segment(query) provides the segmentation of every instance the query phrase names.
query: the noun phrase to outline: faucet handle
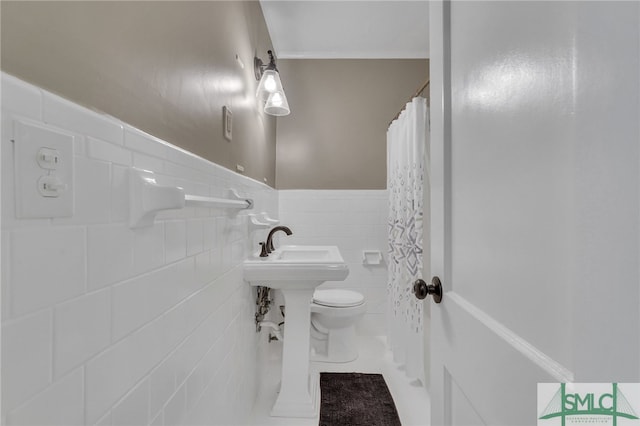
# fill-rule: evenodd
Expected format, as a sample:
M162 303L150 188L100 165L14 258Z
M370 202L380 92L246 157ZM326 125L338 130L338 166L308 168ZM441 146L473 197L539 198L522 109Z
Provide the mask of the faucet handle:
M260 242L261 250L259 257L264 258L264 257L268 257L269 253L267 250L265 242Z

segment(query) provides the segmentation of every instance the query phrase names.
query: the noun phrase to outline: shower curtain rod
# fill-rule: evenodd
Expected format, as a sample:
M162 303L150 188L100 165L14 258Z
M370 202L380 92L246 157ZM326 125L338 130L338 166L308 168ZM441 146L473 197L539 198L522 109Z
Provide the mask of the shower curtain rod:
M421 94L429 85L431 80L427 79L423 85L419 88L409 100L410 101ZM389 123L390 126L400 115L404 110L406 107L406 103L402 108Z

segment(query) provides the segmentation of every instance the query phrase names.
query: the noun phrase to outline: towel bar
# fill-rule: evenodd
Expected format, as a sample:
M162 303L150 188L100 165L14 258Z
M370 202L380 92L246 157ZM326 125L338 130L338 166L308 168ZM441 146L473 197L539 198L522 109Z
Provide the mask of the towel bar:
M159 185L156 181L154 173L150 171L133 168L130 171L130 217L129 224L131 228L136 228L152 226L157 213L163 210L172 209L179 209L189 206L213 208L246 209L253 209L253 200L240 197L236 191L231 189L229 199L191 195L185 193L183 187Z

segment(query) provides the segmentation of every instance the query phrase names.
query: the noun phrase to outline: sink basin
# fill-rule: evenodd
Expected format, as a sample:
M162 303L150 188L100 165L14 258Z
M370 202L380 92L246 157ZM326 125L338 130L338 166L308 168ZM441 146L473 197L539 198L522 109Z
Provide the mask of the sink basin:
M243 265L244 279L255 286L264 286L278 289L288 287L302 288L307 287L315 287L325 281L342 281L348 276L349 270L336 246L307 246L290 245L279 247L266 258L256 258L245 261Z
M273 261L286 261L315 262L334 261L341 262L342 260L336 247L332 246L325 247L323 246L285 246L273 252L271 256Z

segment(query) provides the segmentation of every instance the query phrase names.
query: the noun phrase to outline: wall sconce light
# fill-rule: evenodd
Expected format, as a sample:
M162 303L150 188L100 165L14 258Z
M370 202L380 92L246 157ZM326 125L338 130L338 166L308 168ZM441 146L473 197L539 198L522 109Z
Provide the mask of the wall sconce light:
M275 58L272 51L268 50L269 62L266 66L260 58L254 56L254 69L256 80L260 81L257 89L256 96L260 100L265 102L264 110L266 114L277 116L284 116L290 114L290 110L284 90L279 76L279 72L276 67Z

